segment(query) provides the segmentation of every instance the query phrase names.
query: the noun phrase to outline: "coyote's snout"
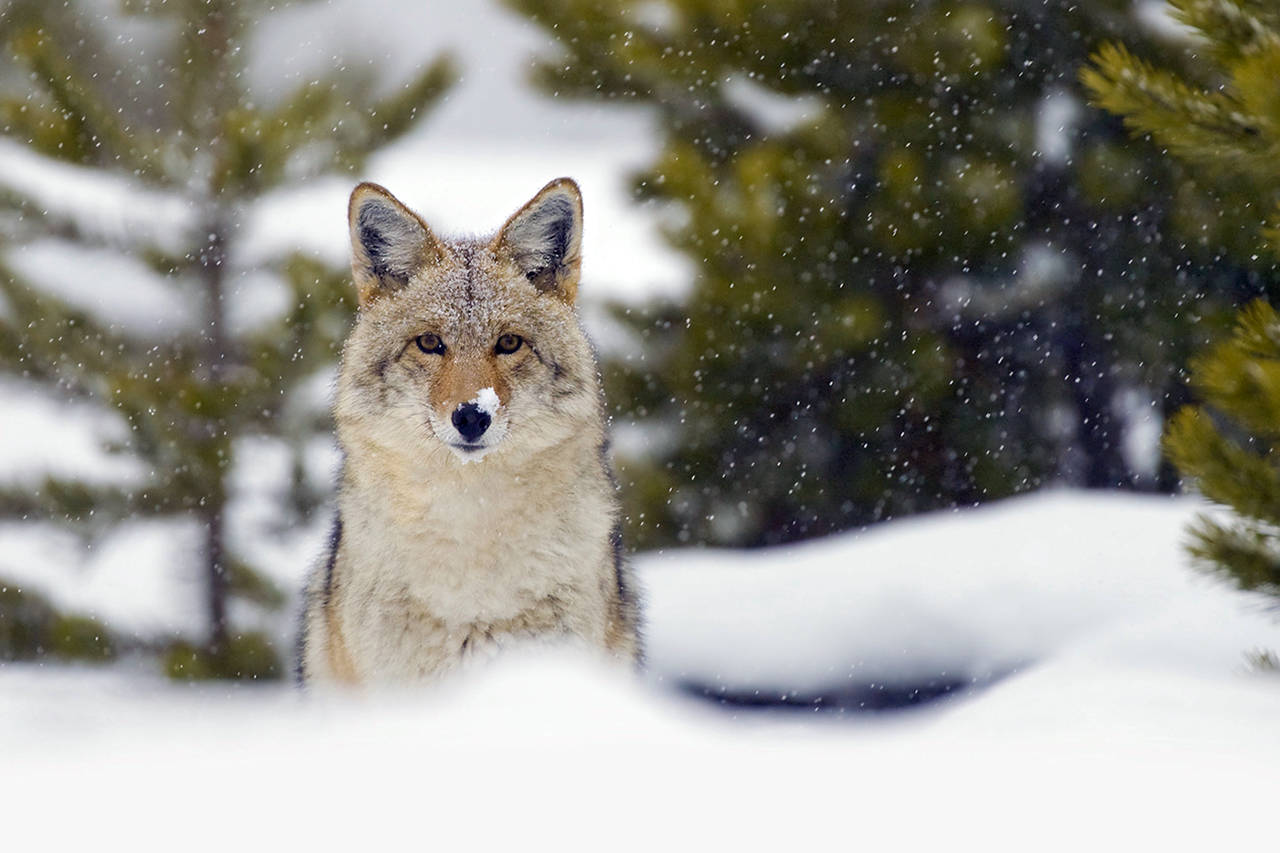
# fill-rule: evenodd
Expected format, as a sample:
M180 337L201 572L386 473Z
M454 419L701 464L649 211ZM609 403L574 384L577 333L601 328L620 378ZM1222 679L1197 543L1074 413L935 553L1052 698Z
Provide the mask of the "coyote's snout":
M607 458L605 430L594 357L575 313L581 254L582 201L573 180L552 181L490 238L451 240L438 238L422 220L381 187L362 183L352 194L348 212L359 313L343 354L334 413L344 458L333 547L309 590L301 671L308 680L405 681L433 675L476 653L526 638L575 637L629 659L637 654L635 602L621 552L617 503Z
M430 426L437 439L451 448L462 461L478 460L500 444L506 434L509 420L510 384L497 368L514 366L498 364L498 357L512 357L524 342L516 335L504 335L490 347L479 353L453 352L434 334L429 341L415 343L425 351L439 356L438 375L430 402Z

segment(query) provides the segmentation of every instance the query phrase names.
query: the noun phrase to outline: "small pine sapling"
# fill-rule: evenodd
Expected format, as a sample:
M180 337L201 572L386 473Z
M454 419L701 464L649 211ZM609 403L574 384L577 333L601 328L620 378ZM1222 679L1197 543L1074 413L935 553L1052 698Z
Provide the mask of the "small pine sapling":
M1276 211L1280 194L1280 8L1271 0L1170 0L1177 19L1197 36L1194 59L1182 73L1137 60L1123 45L1109 45L1097 52L1081 77L1098 105L1120 115L1135 133L1150 136L1172 155L1203 171L1203 179L1229 189L1219 214L1223 218L1245 211L1255 227L1247 227L1251 260L1280 250L1280 232L1263 221L1266 211ZM1226 513L1201 516L1190 528L1189 551L1197 563L1245 588L1280 595L1280 313L1261 298L1239 311L1234 334L1192 361L1190 385L1202 402L1182 409L1169 423L1163 448L1181 473ZM1274 668L1275 653L1260 651L1250 657L1259 668Z

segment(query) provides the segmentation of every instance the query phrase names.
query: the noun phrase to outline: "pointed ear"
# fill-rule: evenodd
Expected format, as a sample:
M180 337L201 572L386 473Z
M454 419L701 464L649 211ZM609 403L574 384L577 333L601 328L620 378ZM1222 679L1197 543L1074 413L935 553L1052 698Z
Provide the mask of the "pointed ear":
M358 294L359 305L363 307L380 294L406 286L413 273L425 265L439 260L442 253L438 242L423 221L382 187L372 183L362 183L354 189L350 198L348 213L352 255L352 271Z
M570 178L559 178L549 183L530 201L510 218L495 237L493 247L495 251L510 258L540 291L552 292L571 304L576 296L581 260L582 202L578 185Z

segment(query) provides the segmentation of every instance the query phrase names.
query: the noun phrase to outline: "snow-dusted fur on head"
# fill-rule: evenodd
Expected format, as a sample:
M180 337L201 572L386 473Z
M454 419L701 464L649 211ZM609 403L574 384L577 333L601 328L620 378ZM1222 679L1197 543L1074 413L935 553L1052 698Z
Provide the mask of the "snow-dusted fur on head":
M363 183L354 190L349 209L353 251L353 273L360 296L360 316L346 348L336 408L340 439L371 441L389 448L412 448L419 457L446 454L462 462L477 461L502 447L504 456L518 457L560 441L575 430L601 430L595 361L572 306L580 266L581 202L576 183L564 178L548 184L492 238L441 240L418 217L381 187ZM497 400L486 412L468 408L488 388Z
M442 671L478 649L523 636L576 637L627 658L637 655L636 615L619 541L619 511L608 460L605 423L594 355L574 310L581 256L582 202L576 183L564 177L548 184L489 238L443 239L381 186L360 184L349 205L353 276L360 299L357 320L344 348L335 402L335 421L345 459L339 502L338 534L329 560L313 586L307 618L304 670L311 677L361 681L414 679Z

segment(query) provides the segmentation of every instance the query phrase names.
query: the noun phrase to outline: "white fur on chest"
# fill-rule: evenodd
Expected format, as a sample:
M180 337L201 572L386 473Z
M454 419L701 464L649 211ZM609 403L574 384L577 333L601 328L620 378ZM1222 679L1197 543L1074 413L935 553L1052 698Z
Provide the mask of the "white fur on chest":
M343 531L338 570L345 593L344 618L352 653L361 669L377 670L374 675L394 679L427 675L524 635L550 631L586 638L604 637L605 591L602 581L612 573L610 533L615 515L607 482L583 477L569 465L542 465L511 471L486 460L477 465L459 466L426 477L368 477L345 488L342 498Z
M510 619L531 603L567 587L580 587L597 574L600 560L607 555L608 528L599 529L607 514L595 510L596 519L582 517L590 512L579 495L538 493L517 483L494 484L479 476L464 484L450 480L448 488L424 486L419 496L388 492L365 501L353 500L344 512L344 551L355 559L349 579L353 586L411 594L449 623Z

